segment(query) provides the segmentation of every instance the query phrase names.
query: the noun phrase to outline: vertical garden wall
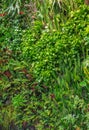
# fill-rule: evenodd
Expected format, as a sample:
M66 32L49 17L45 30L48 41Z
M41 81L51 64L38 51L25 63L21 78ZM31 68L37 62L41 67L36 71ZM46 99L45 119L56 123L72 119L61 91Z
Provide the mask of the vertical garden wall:
M38 1L30 0L21 1L19 0L15 0L13 1L9 0L7 1L1 1L0 4L0 68L0 130L89 130L89 10L88 1L78 0L80 1L74 0L49 0L51 1L43 0L36 0Z

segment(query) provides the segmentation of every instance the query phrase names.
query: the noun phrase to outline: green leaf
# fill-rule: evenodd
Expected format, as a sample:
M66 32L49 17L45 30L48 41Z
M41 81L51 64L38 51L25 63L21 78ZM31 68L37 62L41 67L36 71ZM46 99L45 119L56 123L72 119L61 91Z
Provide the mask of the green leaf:
M87 86L87 83L85 81L81 81L83 82L80 82L80 86L82 87Z

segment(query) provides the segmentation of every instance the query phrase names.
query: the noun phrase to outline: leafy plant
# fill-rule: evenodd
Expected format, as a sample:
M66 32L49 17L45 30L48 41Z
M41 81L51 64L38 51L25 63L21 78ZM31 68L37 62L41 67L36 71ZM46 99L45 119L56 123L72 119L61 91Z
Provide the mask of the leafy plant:
M22 49L23 47L23 55L28 58L29 56L29 60L32 66L31 68L39 82L40 81L44 80L47 84L47 79L48 81L51 77L52 79L53 72L61 71L61 65L64 65L64 67L69 64L71 63L70 68L74 63L78 56L79 57L81 62L86 56L88 45L85 41L85 37L89 35L87 34L86 33L87 28L88 14L87 16L88 9L86 6L82 6L80 9L71 14L71 18L68 20L66 24L61 25L61 31L57 32L58 31L54 31L50 33L50 31L48 32L43 32L42 35L39 33L41 35L38 40L38 38L36 38L36 35L33 29L32 33L29 33L29 31L25 33L25 38L23 35ZM34 34L34 37L31 36ZM86 15L85 13L86 10ZM32 41L34 42L29 42ZM85 20L86 18L86 22ZM76 24L77 22L77 26ZM35 40L34 38L35 36ZM28 39L29 37L29 41Z
M38 18L33 20L29 29L23 30L23 24L19 24L21 19L23 21L24 16L19 17L15 17L15 19L11 20L7 24L3 22L5 19L0 19L3 23L1 24L0 29L0 83L0 129L12 130L16 129L19 130L26 129L51 130L78 130L80 129L85 130L89 129L89 93L89 58L89 28L88 24L89 22L89 18L88 14L89 10L88 6L79 6L78 10L74 11L76 4L77 3L70 3L72 1L68 1L65 3L66 0L63 1L63 6L61 6L61 14L67 11L69 19L64 25L64 19L60 26L59 30L59 24L55 25L56 20L56 15L51 13L59 12L59 1L46 1L40 1L44 3L40 8L39 5L39 1L31 1L32 3L36 3L38 7L36 11L40 10L41 12L37 12L40 18L39 14L43 14L42 19ZM50 25L50 15L53 16L51 23L55 16L55 22ZM53 25L58 27L59 31L52 29ZM55 6L55 2L57 2L58 6ZM49 10L50 6L53 9ZM18 1L14 0L13 3ZM67 3L71 4L70 7ZM27 5L29 1L26 1ZM80 2L78 0L78 5Z

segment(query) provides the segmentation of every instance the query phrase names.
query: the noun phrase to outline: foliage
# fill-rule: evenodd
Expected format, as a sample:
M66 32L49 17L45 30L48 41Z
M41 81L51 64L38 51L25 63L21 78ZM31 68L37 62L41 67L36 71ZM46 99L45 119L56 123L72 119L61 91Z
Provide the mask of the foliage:
M83 0L78 0L80 1L74 0L44 0L35 0L37 1L31 0L8 0L8 2L6 2L6 0L5 1L1 1L1 12L2 12L6 15L12 18L17 17L17 14L21 14L24 15L24 19L23 17L24 22L28 25L26 26L30 26L32 22L38 19L41 22L51 30L53 29L58 30L60 29L60 23L66 22L69 16L69 13L72 11L76 10L80 5L80 4L84 4Z
M88 27L88 20L89 22L88 14L87 14L89 9L85 6L83 6L82 9L80 9L74 12L75 13L71 12L71 17L67 22L65 25L61 25L61 31L54 31L50 33L50 31L48 32L46 31L41 34L39 31L38 35L40 35L40 36L39 40L38 37L36 38L37 35L34 30L30 30L33 32L31 33L28 32L30 31L25 32L25 34L23 37L22 48L23 54L24 54L26 59L30 59L29 60L32 65L31 69L32 69L35 75L39 82L40 81L45 80L46 83L48 79L49 81L51 76L52 77L55 72L61 71L61 68L62 68L63 71L63 64L65 68L65 66L71 64L69 67L70 70L71 65L73 65L78 56L82 62L85 57L86 57L87 49L89 45L86 39L88 36L88 31L87 33ZM29 42L32 40L33 40L33 42ZM36 39L34 42L34 38ZM85 12L86 10L86 14ZM86 18L86 22L85 20Z
M59 31L51 30L41 21L39 19L32 21L30 28L26 28L29 26L24 26L23 17L17 16L13 19L9 18L8 25L6 22L6 16L1 18L0 35L0 129L5 130L29 130L33 129L42 130L81 130L89 130L89 86L89 39L89 17L88 13L89 11L89 7L85 6L81 6L78 10L70 12L69 19L65 24L61 22ZM51 23L47 21L49 24Z

